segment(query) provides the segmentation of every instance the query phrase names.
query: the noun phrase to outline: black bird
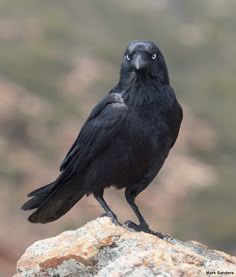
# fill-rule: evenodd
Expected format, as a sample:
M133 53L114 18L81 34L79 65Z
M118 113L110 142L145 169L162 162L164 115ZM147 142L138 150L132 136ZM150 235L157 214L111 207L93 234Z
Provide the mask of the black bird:
M82 128L77 138L60 166L60 175L54 182L33 191L28 196L33 197L22 206L23 210L37 209L29 216L29 221L33 223L47 223L58 219L71 209L83 196L92 194L105 210L107 216L111 218L115 224L119 224L117 217L107 204L103 198L104 189L113 185L118 189L125 188L125 198L135 213L139 221L139 226L130 221L126 222L127 226L137 230L149 231L150 229L135 203L135 197L150 184L161 168L177 138L183 116L182 109L176 98L175 94L169 83L167 66L160 50L152 41L140 41L132 41L128 46L123 56L121 65L119 82L94 108Z

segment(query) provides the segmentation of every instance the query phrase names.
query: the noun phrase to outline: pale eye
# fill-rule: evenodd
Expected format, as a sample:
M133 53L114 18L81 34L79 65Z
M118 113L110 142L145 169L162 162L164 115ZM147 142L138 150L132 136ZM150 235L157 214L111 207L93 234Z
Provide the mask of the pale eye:
M126 55L126 59L129 60L131 59L130 55Z
M152 56L153 61L155 58L156 60L156 56L158 55L154 54Z

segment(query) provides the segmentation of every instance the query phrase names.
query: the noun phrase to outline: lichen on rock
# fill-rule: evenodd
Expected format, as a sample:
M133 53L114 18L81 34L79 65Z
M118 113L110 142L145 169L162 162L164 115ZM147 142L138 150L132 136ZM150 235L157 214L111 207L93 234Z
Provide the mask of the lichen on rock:
M107 216L90 222L78 229L73 231L67 231L55 237L36 242L28 248L20 259L17 264L17 272L14 277L42 277L49 276L58 277L97 276L101 277L110 276L176 276L207 276L207 272L215 272L219 271L232 272L236 275L236 258L225 253L209 249L204 245L197 242L183 242L169 237L163 240L153 235L140 232L133 232L119 226L114 225Z

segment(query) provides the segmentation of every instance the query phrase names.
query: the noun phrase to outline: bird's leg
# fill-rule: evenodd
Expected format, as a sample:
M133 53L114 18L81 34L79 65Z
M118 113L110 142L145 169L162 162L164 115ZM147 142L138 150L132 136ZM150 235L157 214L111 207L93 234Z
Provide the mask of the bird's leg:
M126 224L130 225L127 227L136 227L136 228L141 230L148 229L149 227L144 218L140 212L136 204L135 203L135 197L137 196L137 192L128 188L127 188L125 192L125 196L127 201L136 215L139 221L140 225L136 225L136 224L130 221L126 222ZM131 226L132 225L134 226Z
M125 196L127 201L133 210L137 217L139 221L139 225L138 225L133 222L129 220L125 222L125 226L126 226L137 231L142 231L158 236L159 238L163 238L166 237L162 234L161 233L152 231L149 227L144 218L140 212L136 204L135 203L135 198L138 194L141 191L134 190L130 190L128 187L125 192Z
M112 222L117 225L120 226L121 226L121 225L117 219L117 217L110 208L105 201L103 197L103 190L98 192L93 193L93 194L95 198L103 208L104 209L106 213L105 215L109 217L110 219L111 217Z

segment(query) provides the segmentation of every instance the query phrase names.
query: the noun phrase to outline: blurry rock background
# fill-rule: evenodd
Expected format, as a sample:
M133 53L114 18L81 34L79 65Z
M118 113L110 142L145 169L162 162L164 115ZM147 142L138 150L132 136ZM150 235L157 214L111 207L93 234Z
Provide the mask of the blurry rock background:
M83 1L69 0L65 1L1 0L0 5L0 223L0 276L4 277L14 273L16 262L26 248L36 240L56 235L62 231L77 228L101 213L102 209L92 197L85 198L74 207L66 216L54 223L43 225L35 225L27 223L27 214L18 209L25 200L28 192L57 178L59 165L76 137L82 124L97 101L111 89L118 80L121 56L128 42L134 39L150 39L157 43L164 53L169 69L171 83L175 90L179 100L184 105L184 121L178 141L171 153L160 175L137 199L138 204L153 229L169 233L182 240L197 240L212 247L236 255L236 228L235 213L236 207L235 194L236 137L235 118L236 89L235 35L236 19L235 14L236 2L232 0L225 1L221 0L198 1L190 0L130 1L118 0ZM135 218L131 210L125 202L123 192L110 189L105 194L107 200L122 221Z

